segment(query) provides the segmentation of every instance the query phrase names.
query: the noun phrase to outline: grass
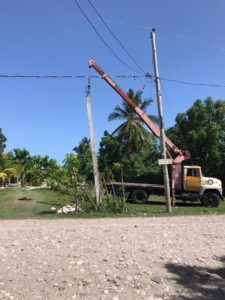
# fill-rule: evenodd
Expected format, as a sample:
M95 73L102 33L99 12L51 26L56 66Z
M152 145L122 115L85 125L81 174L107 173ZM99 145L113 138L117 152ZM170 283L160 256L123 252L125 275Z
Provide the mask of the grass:
M155 216L166 216L165 201L164 197L158 196L152 196L149 202L141 205L128 203L127 206L128 210L128 214L120 214L101 212L82 213L70 215L63 215L57 214L51 210L51 207L59 208L67 204L71 204L71 201L68 196L61 193L48 190L6 189L5 189L0 191L0 219L16 219L39 218L62 218L67 217L71 218L78 217L92 218L99 217L110 217ZM197 203L186 203L179 201L177 201L175 206L171 215L194 215L225 214L225 201L222 201L220 206L217 208L206 208Z
M38 190L16 189L5 189L0 191L0 219L18 219L35 218L39 218L53 215L51 208L53 206L58 208L64 205L69 201L68 196L53 191L45 190Z

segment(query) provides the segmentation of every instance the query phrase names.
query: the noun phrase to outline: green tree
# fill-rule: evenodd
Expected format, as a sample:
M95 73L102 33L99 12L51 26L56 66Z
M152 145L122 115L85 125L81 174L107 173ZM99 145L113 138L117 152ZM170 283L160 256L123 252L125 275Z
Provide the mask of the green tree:
M192 107L185 112L177 115L175 125L167 131L168 136L173 140L175 144L181 148L190 150L193 163L201 165L204 173L208 176L214 176L220 178L225 184L225 101L220 100L214 101L209 97L203 101L201 100L196 100Z
M145 140L145 145L137 153L133 153L128 156L124 155L121 150L121 144L116 137L112 136L106 130L100 142L99 155L99 169L106 181L110 180L114 180L121 181L121 176L114 168L115 164L123 165L123 173L124 181L129 182L145 182L154 183L162 181L161 168L157 164L158 158L160 157L160 153L157 141L154 137L151 142Z
M24 186L26 182L26 178L32 166L32 163L30 154L28 150L16 148L16 149L13 150L14 152L15 161L19 170L20 177L21 181L21 185Z
M2 171L5 167L5 161L3 153L4 153L4 149L6 148L6 143L7 139L5 135L3 133L1 127L0 129L0 171Z
M0 130L0 157L1 157L3 153L5 148L6 148L6 143L7 139L5 135L3 133L1 127Z
M67 174L69 181L70 187L75 188L79 182L80 178L78 171L79 164L79 160L78 160L77 156L71 153L67 154L63 162L63 166L67 172Z
M121 106L117 105L112 113L109 115L108 119L109 121L116 120L120 120L124 122L114 130L113 135L117 137L119 141L123 144L125 153L130 154L139 151L144 144L145 140L151 140L151 135L148 130L143 127L144 123L136 113L134 109L130 105L123 101ZM151 105L152 100L148 99L142 100L142 91L137 91L136 93L130 88L127 94L130 99L136 104L146 113L147 109ZM155 121L157 121L157 117L153 116L149 116Z
M79 163L78 170L79 174L83 175L85 179L89 181L93 180L93 168L91 151L90 146L90 140L86 137L84 137L80 142L78 146L73 149L76 152Z
M46 179L50 178L52 173L54 172L56 168L58 168L56 161L52 159L49 159L49 156L45 155L46 156L34 155L36 156L31 156L29 160L29 169L27 170L26 179L30 184L35 185L39 185L43 183L45 179Z
M104 131L104 134L100 142L99 152L98 155L99 169L105 179L108 180L113 179L113 171L112 171L114 163L122 163L122 159L121 144L116 137L113 136L106 131Z
M66 169L62 167L59 167L55 169L51 172L49 179L50 187L55 190L59 190L63 188L61 187L65 187L69 184L69 180L67 175L67 171Z
M0 157L0 170L4 170L4 169L13 167L14 169L16 166L15 159L14 155L12 151L6 153L3 153L2 157L1 155Z
M54 159L49 158L48 161L48 163L46 167L46 178L50 177L48 178L52 177L51 176L59 167L56 160Z

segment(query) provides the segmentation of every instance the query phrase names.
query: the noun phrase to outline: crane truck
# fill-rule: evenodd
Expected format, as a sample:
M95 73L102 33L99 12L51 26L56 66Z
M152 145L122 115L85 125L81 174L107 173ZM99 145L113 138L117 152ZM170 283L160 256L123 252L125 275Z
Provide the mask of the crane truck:
M222 186L222 181L216 178L204 177L200 166L195 165L189 166L184 164L183 162L189 160L191 156L189 151L180 149L165 135L165 141L167 148L167 153L169 158L172 159L171 172L171 189L173 192L176 199L187 201L200 201L205 206L218 207L222 199L223 201ZM154 184L132 183L108 182L106 185L107 189L112 190L112 189L116 190L123 185L128 195L128 199L132 199L133 202L138 203L145 203L148 199L150 194L163 194L165 190L163 185ZM122 99L132 107L140 118L158 139L160 137L160 131L157 125L141 110L139 106L134 103L127 95L96 63L93 59L89 59L89 67L94 68L107 83L122 97Z

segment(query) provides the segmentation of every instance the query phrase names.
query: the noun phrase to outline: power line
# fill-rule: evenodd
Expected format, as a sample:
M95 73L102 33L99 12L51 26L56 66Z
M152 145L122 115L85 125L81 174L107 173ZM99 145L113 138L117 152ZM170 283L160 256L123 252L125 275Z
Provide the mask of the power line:
M176 120L176 115L174 111L168 96L167 97L166 91L162 82L161 83L161 84L165 98L167 102L172 113L173 118ZM188 149L185 137L182 133L181 135L181 138L184 146L186 150L187 149Z
M213 87L220 88L224 88L225 86L225 85L214 84L198 83L188 82L177 80L171 79L160 77L160 80L164 80L165 81L177 83L186 85L199 86Z
M92 28L95 32L97 36L98 36L108 49L117 59L122 64L128 68L136 73L140 74L141 73L137 71L122 60L114 51L110 46L104 39L100 34L90 19L84 11L79 4L77 0L74 0L75 4L76 4L80 11L86 19Z
M167 95L166 90L165 90L163 82L161 82L161 86L163 91L163 95L165 98L167 102L173 117L175 118L175 113L173 109L172 105L168 96Z
M98 16L99 18L103 23L114 38L125 52L137 67L141 72L146 73L143 69L132 56L128 51L126 48L119 39L114 33L111 29L107 24L104 19L93 4L90 0L88 0L89 3L95 12Z
M12 78L17 79L85 79L89 78L102 79L102 77L98 75L47 75L26 75L22 74L14 75L4 74L0 74L0 79L8 79ZM216 84L198 83L188 82L160 77L159 79L163 81L173 82L175 83L188 85L195 86L201 86L210 87L221 88L225 88L225 85ZM114 78L129 79L134 79L144 78L152 80L155 76L151 76L150 74L142 75L136 74L132 74L134 75L112 75L109 77Z
M12 75L0 74L0 78L22 78L27 79L31 78L36 79L71 79L86 78L89 76L79 75L75 76L71 75L61 75L63 76L57 75ZM95 76L95 78L99 77L100 76Z
M14 75L0 74L0 78L6 78L31 79L83 79L92 78L101 79L102 77L98 75L58 75ZM116 78L128 78L135 79L140 78L144 78L147 76L137 75L113 75L109 77Z

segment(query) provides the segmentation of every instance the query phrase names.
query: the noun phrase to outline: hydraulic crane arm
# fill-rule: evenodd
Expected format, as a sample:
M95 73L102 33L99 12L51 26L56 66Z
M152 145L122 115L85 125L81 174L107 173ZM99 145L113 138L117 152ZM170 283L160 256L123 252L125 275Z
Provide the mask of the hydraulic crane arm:
M89 59L89 67L91 68L93 67L109 85L122 97L124 101L125 101L132 107L147 126L153 133L157 138L160 138L160 131L157 125L141 110L139 106L134 103L110 77L97 65L93 59ZM169 138L165 136L165 141L167 146L177 155L175 159L174 158L174 163L181 163L182 161L190 158L190 154L189 151L183 151L176 147L173 143Z

